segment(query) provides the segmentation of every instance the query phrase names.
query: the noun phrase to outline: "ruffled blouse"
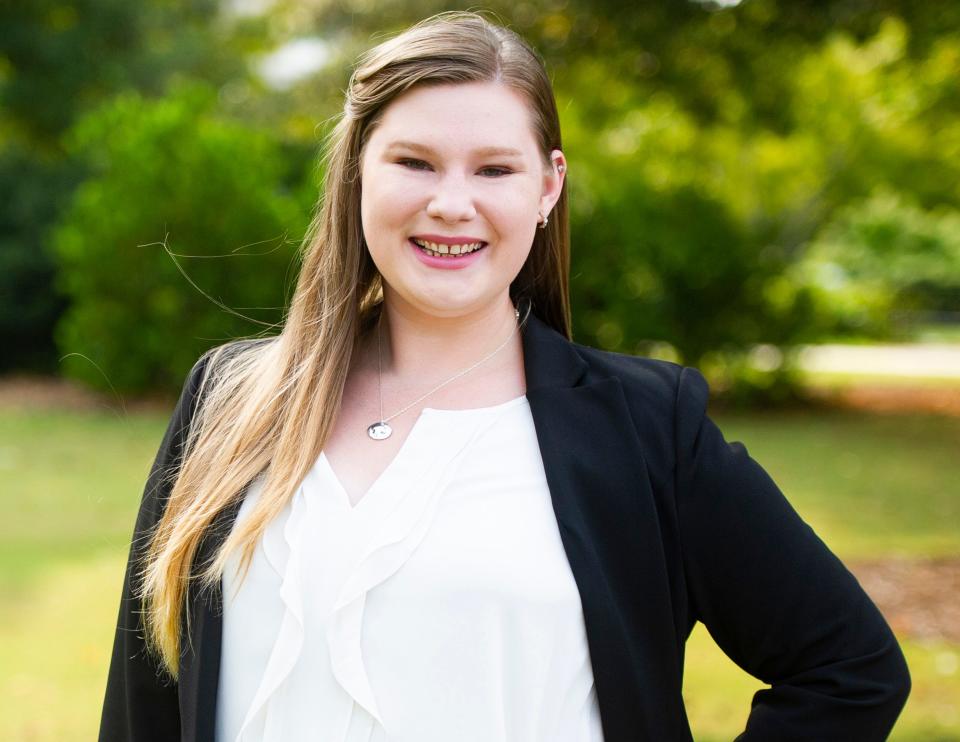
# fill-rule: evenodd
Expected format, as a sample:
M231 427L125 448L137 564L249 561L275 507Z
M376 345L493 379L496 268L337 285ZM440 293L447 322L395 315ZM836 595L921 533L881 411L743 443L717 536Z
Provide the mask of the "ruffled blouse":
M465 410L424 409L393 460L354 507L326 457L322 453L282 513L268 525L244 581L238 580L236 555L223 576L224 616L216 725L218 742L451 742L602 742L602 734L579 594L562 546L527 398L519 397L499 405ZM259 496L261 480L251 483L234 527L245 519Z

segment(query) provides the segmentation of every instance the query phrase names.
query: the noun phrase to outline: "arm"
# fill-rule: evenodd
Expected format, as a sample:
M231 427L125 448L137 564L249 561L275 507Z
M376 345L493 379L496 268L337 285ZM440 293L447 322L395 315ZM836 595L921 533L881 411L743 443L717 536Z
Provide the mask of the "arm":
M124 580L118 620L103 709L99 736L100 742L140 742L148 740L180 740L180 722L177 685L162 673L158 663L147 653L140 617L141 603L134 596L137 574L148 543L150 532L159 520L170 490L172 476L179 465L187 431L196 408L198 391L209 355L204 355L191 370L168 426L147 480L135 527Z
M909 694L911 680L904 657L887 622L853 576L790 505L765 471L750 457L742 443L728 443L705 413L708 393L706 382L697 370L687 368L681 373L676 400L677 492L685 571L693 609L722 650L742 669L773 687L756 692L745 731L736 739L743 742L801 740L869 742L886 739Z

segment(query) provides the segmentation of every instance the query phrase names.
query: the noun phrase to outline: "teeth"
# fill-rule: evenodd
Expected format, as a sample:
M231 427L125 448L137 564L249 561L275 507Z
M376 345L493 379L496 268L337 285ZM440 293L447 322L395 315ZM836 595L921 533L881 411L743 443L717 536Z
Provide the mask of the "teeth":
M413 241L430 252L439 255L460 255L469 253L482 247L483 243L481 242L459 245L448 245L440 243L434 243L414 238Z

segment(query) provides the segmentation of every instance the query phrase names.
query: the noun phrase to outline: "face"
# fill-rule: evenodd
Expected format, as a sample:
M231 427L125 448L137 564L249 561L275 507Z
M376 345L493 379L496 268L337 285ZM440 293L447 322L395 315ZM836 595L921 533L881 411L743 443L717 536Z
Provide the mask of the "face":
M509 287L529 254L539 219L538 211L548 215L561 192L563 176L556 166L566 163L560 150L552 151L550 167L545 164L532 127L532 113L522 95L498 83L468 83L415 88L391 102L370 136L361 159L361 212L363 229L370 255L383 277L385 301L436 317L459 317L509 302ZM435 256L416 243L431 242L426 248L448 253ZM458 256L452 253L464 251L481 242L480 249Z

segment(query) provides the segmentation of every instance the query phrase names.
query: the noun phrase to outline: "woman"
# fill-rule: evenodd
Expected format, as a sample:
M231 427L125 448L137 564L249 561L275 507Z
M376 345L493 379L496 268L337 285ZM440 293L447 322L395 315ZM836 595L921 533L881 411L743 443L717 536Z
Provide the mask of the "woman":
M756 694L741 740L882 740L908 696L910 675L888 624L848 571L806 525L740 444L728 444L706 415L707 387L698 371L663 362L603 352L570 343L566 166L552 89L539 58L514 34L467 12L430 18L365 54L350 82L345 109L329 145L324 197L314 222L290 312L279 337L224 345L203 356L191 372L148 480L134 535L102 719L101 740L607 740L691 740L681 693L685 639L699 619L734 662L772 687Z

